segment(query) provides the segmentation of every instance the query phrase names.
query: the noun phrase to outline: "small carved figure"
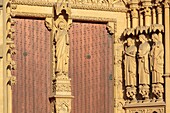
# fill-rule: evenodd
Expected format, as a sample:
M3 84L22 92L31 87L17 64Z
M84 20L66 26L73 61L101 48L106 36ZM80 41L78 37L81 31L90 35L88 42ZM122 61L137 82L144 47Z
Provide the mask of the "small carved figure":
M127 48L125 50L125 59L124 63L125 67L125 85L128 86L136 86L136 55L137 49L135 45L134 46L134 41L130 38L128 38L127 41Z
M139 80L139 84L143 85L144 84L149 84L149 80L150 82L149 77L150 79L149 74L149 58L150 46L148 42L147 41L147 37L146 39L145 34L144 36L143 34L139 36L139 39L141 43L139 47L138 54L138 63L139 67L138 65Z
M67 28L67 23L63 16L61 14L58 19L59 20L58 25L56 22L56 26L57 30L55 31L57 31L55 35L56 47L56 53L57 61L56 72L58 73L62 73L67 74L68 72L68 65L69 49L69 40Z
M158 35L156 33L152 35L152 39L154 44L153 44L150 56L150 63L152 74L152 83L163 83L163 76L162 78L163 73L164 57L164 48L162 43L159 39Z

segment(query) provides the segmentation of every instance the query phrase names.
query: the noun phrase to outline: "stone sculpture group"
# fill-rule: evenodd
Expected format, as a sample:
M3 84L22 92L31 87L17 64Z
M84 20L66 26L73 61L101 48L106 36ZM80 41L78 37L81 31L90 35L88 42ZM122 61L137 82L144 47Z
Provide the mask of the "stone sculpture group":
M152 86L152 100L156 99L158 102L158 100L161 101L162 100L163 90L163 78L164 58L164 49L162 41L160 39L158 34L154 33L152 34L151 45L148 40L148 39L144 34L140 34L139 37L139 39L140 43L138 48L135 44L135 40L131 38L127 38L127 46L125 47L124 56L124 62L125 78L126 96L132 101L136 101L137 97L136 96L137 92L136 91L137 87L135 86L139 86L139 93L142 97L142 100L147 101L149 101L150 97L149 95L150 93L150 86ZM138 81L137 79L138 77Z

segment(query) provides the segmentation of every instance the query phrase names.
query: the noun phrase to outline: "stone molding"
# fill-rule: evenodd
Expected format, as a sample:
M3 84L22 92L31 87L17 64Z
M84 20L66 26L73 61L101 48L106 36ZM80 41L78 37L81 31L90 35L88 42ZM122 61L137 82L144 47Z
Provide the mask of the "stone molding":
M102 6L101 4L101 6L93 5L87 5L75 4L71 4L71 8L75 9L79 9L90 10L96 10L107 11L120 12L127 12L127 9L125 8L111 7Z
M55 2L42 2L44 1L39 2L25 1L13 1L12 4L19 5L25 5L38 6L49 7L53 7L53 6Z
M11 13L12 17L27 17L40 18L49 18L54 16L51 14L47 14L43 13L45 14L41 13L32 13L22 12L12 11Z
M77 20L91 21L94 22L94 21L101 22L116 22L116 19L114 18L110 18L96 17L82 16L71 16L72 19Z
M94 5L88 4L78 4L70 3L72 9L78 9L91 10L106 11L121 12L125 12L123 13L127 12L127 8L125 7L126 8L115 7L99 5L96 5L92 4ZM41 1L43 2L38 2L24 1L15 1L11 3L14 5L26 5L35 6L50 7L54 7L52 6L56 3L54 2L45 2Z

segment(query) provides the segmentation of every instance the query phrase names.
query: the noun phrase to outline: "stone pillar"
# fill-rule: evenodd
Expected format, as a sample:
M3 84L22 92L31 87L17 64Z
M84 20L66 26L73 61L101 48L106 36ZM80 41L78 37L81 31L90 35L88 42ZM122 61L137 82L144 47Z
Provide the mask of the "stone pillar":
M161 25L163 24L162 17L162 7L161 6L157 6L157 12L158 20L158 24L162 24Z
M140 26L143 26L144 24L144 19L143 10L140 10L139 14L140 13L139 17L140 15Z
M138 12L136 8L134 8L131 10L132 24L132 28L134 28L138 26Z
M113 96L114 100L113 102L114 108L114 113L121 113L119 112L123 113L124 110L123 109L124 102L123 95L124 97L123 84L122 68L123 53L124 49L123 44L124 43L120 41L120 37L116 36L114 37L112 38L114 38L113 49L113 74L114 72L113 77L114 83L113 81L114 92L113 90L114 96L113 94L114 98Z
M131 12L127 12L126 14L127 24L127 28L130 28L131 26L130 13Z
M170 44L170 32L169 34L170 30L170 24L169 26L170 22L170 17L169 19L170 14L169 3L168 5L167 0L165 0L165 7L164 5L165 9L165 15L164 13L165 17L164 15L165 23L165 95L166 109L166 113L169 113L170 111L170 106L169 108L170 104L170 95L169 97L170 93L170 87L169 89L170 85L170 67L169 69L170 65L170 50L169 52Z
M134 28L138 26L138 17L139 19L138 12L138 0L131 0L130 2L129 0L129 4L131 13L131 24L132 22L131 28Z
M154 8L152 8L152 24L156 24L156 9Z
M151 24L151 9L148 7L147 6L145 10L144 8L145 18L145 26L150 26Z
M144 9L145 23L144 21L145 25L146 26L150 26L151 24L151 9L152 3L151 5L151 0L142 0L142 5L144 8Z
M162 25L163 23L162 17L163 19L162 12L162 7L160 6L158 6L157 9L158 20L158 24ZM162 41L162 34L160 33L158 34L160 38L160 41ZM166 18L167 18L167 17L166 16Z

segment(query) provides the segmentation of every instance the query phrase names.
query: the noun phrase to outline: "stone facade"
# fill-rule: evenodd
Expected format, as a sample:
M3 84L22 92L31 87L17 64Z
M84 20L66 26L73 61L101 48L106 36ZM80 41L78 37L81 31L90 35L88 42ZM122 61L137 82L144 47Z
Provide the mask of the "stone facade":
M108 35L108 40L103 44L110 44L111 46L107 45L110 49L108 54L102 57L108 57L107 63L109 61L112 68L105 64L103 68L109 69L110 73L102 73L110 80L105 80L99 84L102 85L106 82L108 82L108 89L103 90L104 93L111 92L109 97L102 99L108 99L107 104L105 104L105 108L110 110L102 111L109 113L170 113L170 91L168 87L170 86L170 54L169 50L170 44L170 23L169 0L89 0L83 0L79 1L75 0L70 1L66 0L62 1L52 0L0 0L0 74L0 89L2 93L0 95L0 110L3 113L23 112L30 110L29 108L34 110L29 113L43 112L60 113L71 113L75 105L74 100L83 95L73 94L75 86L71 80L72 76L71 67L74 62L70 61L72 57L70 52L70 40L70 36L69 32L74 22L85 22L87 25L93 23L102 24L105 28L104 34ZM26 75L30 76L29 71L21 76L16 71L24 72L22 64L18 63L19 57L15 57L20 54L26 56L31 53L28 53L30 45L26 46L21 41L21 46L25 46L25 50L18 51L19 45L16 38L24 37L23 40L29 40L30 37L36 37L44 39L43 33L45 33L45 38L49 38L48 54L41 54L43 59L43 55L48 56L47 60L42 61L38 60L40 57L35 58L37 63L43 62L40 66L43 70L35 71L38 74L36 79L38 82L30 82L26 79ZM41 107L41 98L37 103L39 104L32 104L34 108L22 103L23 111L16 111L15 106L16 96L21 89L25 92L25 97L17 97L17 99L24 98L27 102L31 102L27 95L31 95L30 90L40 91L41 86L48 91L46 92L38 93L41 95L46 94L46 100L42 101L42 105L46 107L43 111L36 111L36 107ZM42 32L37 31L30 32L22 22L21 22L20 26L24 28L15 27L18 25L18 18L22 18L27 23L28 19L37 19L37 22L30 24L32 30L41 25L36 23L42 23L40 29L43 28ZM95 108L103 106L101 104L95 105L93 99L90 99L89 104L89 113L95 112ZM47 49L45 46L46 42L33 43L37 44L37 48L40 47L40 53ZM95 55L84 52L84 57L88 59L95 58L97 63L98 58ZM18 30L23 30L28 37L18 33ZM92 35L82 34L80 35L87 36L88 40L92 40ZM89 82L89 92L93 81L93 77ZM94 90L94 93L98 93L102 90ZM83 113L87 109L83 108L84 110L77 111ZM38 85L31 85L40 82L42 83ZM88 94L93 98L93 93ZM34 94L38 94L34 92L32 98L35 98ZM78 104L84 104L77 100ZM43 72L48 72L45 76ZM44 61L48 66L45 67ZM73 33L77 31L71 30ZM25 80L21 78L25 76ZM26 86L21 88L21 85ZM17 87L16 92L15 83ZM99 89L102 87L95 87ZM37 57L39 54L37 51ZM25 60L28 64L30 63ZM105 79L101 77L100 79Z

